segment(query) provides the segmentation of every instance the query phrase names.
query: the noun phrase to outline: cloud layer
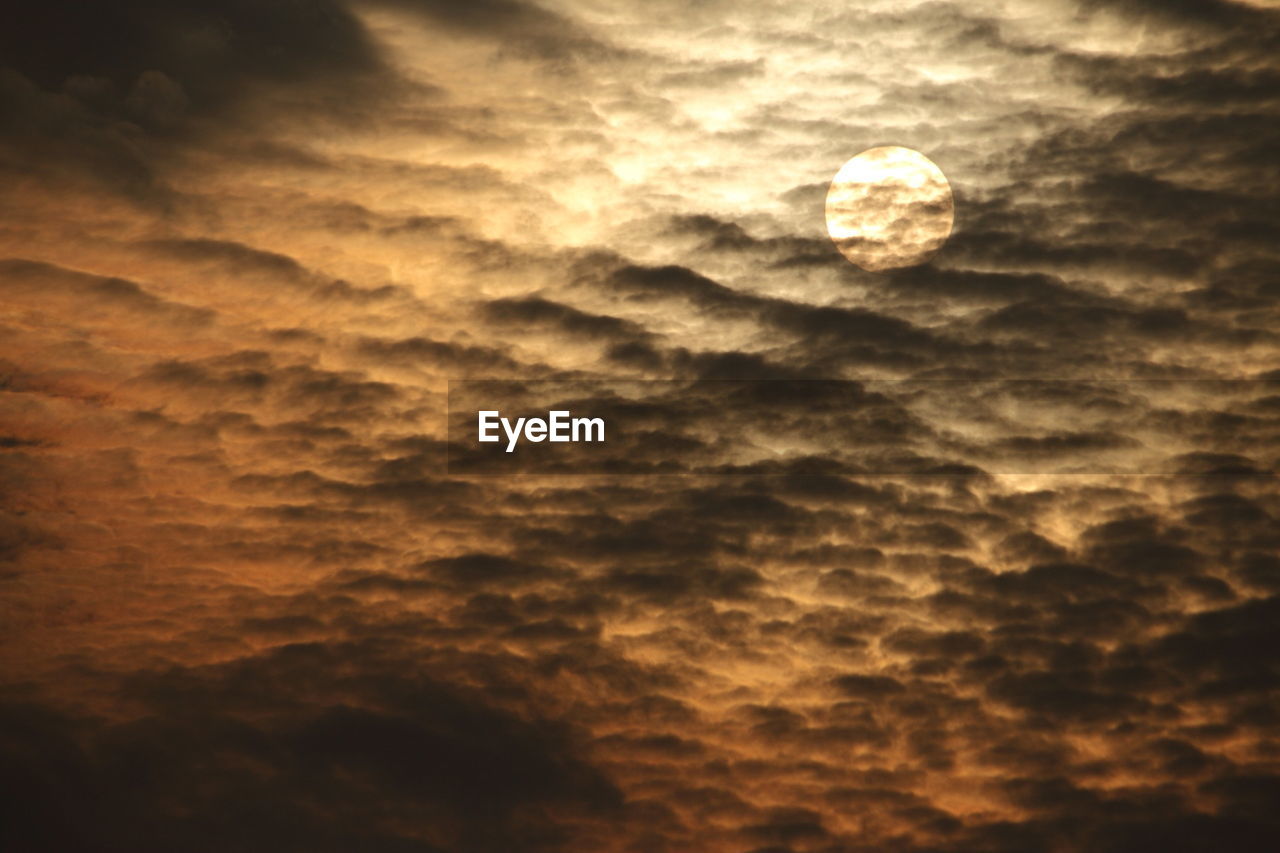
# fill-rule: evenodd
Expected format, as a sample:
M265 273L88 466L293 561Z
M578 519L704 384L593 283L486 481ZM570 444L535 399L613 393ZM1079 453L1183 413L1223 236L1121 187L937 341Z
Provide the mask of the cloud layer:
M0 763L8 791L0 837L10 850L777 851L1273 850L1277 844L1280 609L1280 295L1279 16L1266 2L863 3L485 2L138 2L96 11L56 2L4 32L0 81L0 537ZM544 477L447 474L449 382L502 379L506 394L572 388L627 422L625 476L577 467ZM854 153L887 143L919 149L944 170L955 194L955 233L929 264L875 275L847 263L826 235L823 208L830 177Z

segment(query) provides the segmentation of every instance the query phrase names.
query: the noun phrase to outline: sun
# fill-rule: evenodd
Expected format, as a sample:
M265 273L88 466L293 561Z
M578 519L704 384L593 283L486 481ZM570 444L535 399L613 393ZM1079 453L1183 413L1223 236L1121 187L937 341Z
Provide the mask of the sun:
M859 267L875 272L918 265L930 259L949 238L954 222L954 203L950 184L940 168L919 151L899 146L882 146L866 150L847 161L832 180L826 199L826 221L829 234L843 255Z

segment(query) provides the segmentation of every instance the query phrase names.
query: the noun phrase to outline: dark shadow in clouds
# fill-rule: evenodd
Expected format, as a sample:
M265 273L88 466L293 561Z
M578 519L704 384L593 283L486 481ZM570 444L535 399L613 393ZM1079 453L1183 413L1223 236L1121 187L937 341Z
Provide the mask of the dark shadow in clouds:
M7 65L50 91L68 91L93 105L146 121L145 111L171 87L197 108L217 107L253 84L267 81L290 82L334 78L375 69L380 61L362 26L343 3L327 0L306 3L242 0L124 0L120 2L84 4L70 0L52 0L24 10L21 27L7 27L0 37L0 54Z
M370 4L400 9L417 15L431 24L496 43L504 51L510 51L519 57L528 57L552 63L558 69L564 61L578 59L602 60L619 58L624 53L600 40L571 18L526 0L360 0Z
M371 645L292 645L229 665L135 675L128 691L150 714L127 724L53 717L16 704L4 710L5 819L0 834L9 849L74 853L101 849L224 851L269 845L276 849L336 851L555 850L567 839L547 818L547 809L602 815L618 807L619 795L594 769L568 756L572 734L562 726L522 719L420 672L404 672L399 663ZM316 697L341 694L349 700L315 702ZM369 789L378 791L376 809L366 795Z

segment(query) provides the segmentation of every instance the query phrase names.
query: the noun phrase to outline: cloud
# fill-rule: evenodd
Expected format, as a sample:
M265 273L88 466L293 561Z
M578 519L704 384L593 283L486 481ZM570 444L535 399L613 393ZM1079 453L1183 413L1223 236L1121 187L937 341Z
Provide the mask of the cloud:
M1273 850L1275 629L1280 588L1276 381L1275 14L1252 2L973 4L648 3L486 2L133 3L90 9L48 4L2 34L0 160L9 190L0 201L0 564L6 805L0 836L13 849L604 850ZM845 262L826 233L822 207L830 176L859 150L886 143L917 147L945 170L956 199L955 233L930 263L874 276ZM611 439L612 470L582 448L553 460L553 474L470 474L450 466L448 416L462 389L536 403L549 396L632 427Z
M574 19L538 4L521 0L481 0L477 3L457 0L372 0L372 2L401 9L419 16L434 24L471 36L494 41L521 57L529 56L541 60L562 61L582 57L595 59L615 57L622 52L598 38Z
M556 845L554 832L540 842L527 835L548 830L535 811L546 806L606 813L617 806L617 793L589 767L564 756L565 730L526 721L422 676L387 671L370 649L296 644L257 659L182 675L138 674L131 689L153 715L125 724L51 717L22 706L6 707L6 767L11 780L23 782L20 800L10 800L5 836L28 849L90 850L104 843L127 844L138 850L162 850L178 843L191 849L222 850L249 837L336 851L355 843L376 850L491 849L506 844ZM302 718L288 714L286 708L337 677L378 707L342 704L314 706ZM396 824L413 813L431 813L439 820L429 832L404 834ZM380 815L367 824L360 792L370 785L383 792ZM245 692L237 685L265 680L281 688ZM210 822L212 808L236 820ZM356 668L350 676L334 675L333 666ZM198 777L187 772L193 762L203 767Z
M23 27L8 30L3 42L7 65L51 91L68 84L85 87L91 77L103 81L96 86L121 93L138 108L174 97L171 92L184 91L200 107L216 106L253 83L348 75L377 67L377 52L356 18L345 5L329 1L311 4L226 2L161 4L145 0L133 0L104 7L85 8L72 2L50 2L24 19Z

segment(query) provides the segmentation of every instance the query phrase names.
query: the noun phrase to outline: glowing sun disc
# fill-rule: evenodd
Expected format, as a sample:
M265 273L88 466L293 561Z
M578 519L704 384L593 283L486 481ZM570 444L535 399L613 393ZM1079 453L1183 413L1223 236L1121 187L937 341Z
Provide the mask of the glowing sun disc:
M900 146L883 146L866 150L847 161L832 180L826 199L826 221L829 235L846 258L867 271L881 271L918 265L928 260L941 248L951 234L954 221L954 204L950 184L938 166L918 151Z

